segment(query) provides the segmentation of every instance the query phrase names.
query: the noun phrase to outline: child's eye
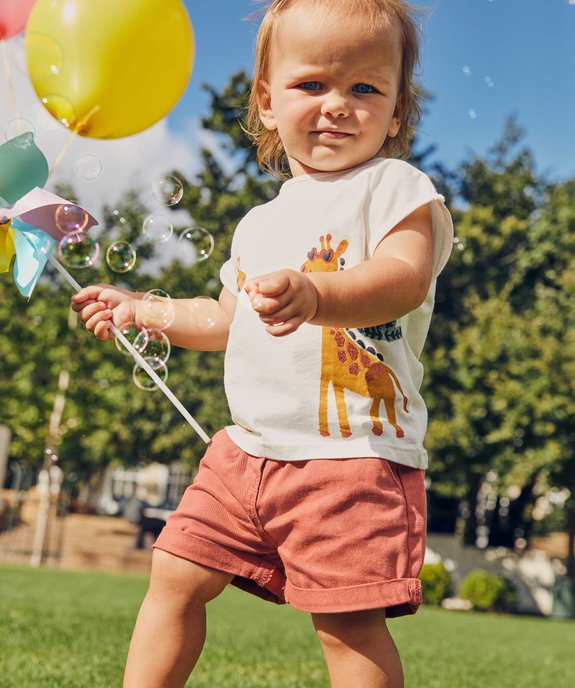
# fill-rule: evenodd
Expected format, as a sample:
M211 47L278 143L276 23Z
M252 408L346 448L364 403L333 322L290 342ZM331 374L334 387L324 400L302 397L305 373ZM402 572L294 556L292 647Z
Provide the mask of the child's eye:
M372 86L368 84L364 83L359 83L354 85L352 89L354 93L364 94L377 93L377 90Z
M321 90L321 85L319 82L315 81L304 81L299 84L298 87L303 90L313 92Z

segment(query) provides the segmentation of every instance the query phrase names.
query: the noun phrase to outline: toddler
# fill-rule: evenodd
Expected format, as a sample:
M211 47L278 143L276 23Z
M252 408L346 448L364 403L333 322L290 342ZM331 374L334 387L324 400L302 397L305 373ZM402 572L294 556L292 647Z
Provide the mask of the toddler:
M200 655L205 636L206 604L232 583L263 598L309 612L321 644L332 688L400 688L403 684L402 664L385 619L415 612L421 602L420 572L425 550L425 495L424 490L426 409L419 392L422 376L421 354L433 309L435 281L450 255L453 231L450 215L428 177L403 160L419 112L413 75L419 52L413 8L400 0L275 0L270 3L259 30L247 127L257 145L260 166L285 180L277 198L251 210L235 229L230 258L221 269L222 290L218 301L203 298L175 300L176 318L167 332L174 345L205 350L226 350L225 388L234 424L214 436L193 482L155 544L150 587L140 611L130 646L124 688L182 688ZM73 298L73 307L98 339L112 339L110 325L134 321L152 328L155 314L142 307L141 295L102 285L85 288Z

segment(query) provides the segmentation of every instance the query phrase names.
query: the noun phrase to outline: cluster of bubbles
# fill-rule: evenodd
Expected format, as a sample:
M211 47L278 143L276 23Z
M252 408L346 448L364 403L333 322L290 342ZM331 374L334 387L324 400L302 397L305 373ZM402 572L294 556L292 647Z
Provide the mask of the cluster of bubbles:
M483 80L485 84L488 88L494 88L495 84L494 80L488 75L486 75ZM470 119L477 119L477 112L472 108L467 109L467 114ZM462 69L463 73L466 77L470 77L472 73L471 69L468 65L464 65Z
M171 351L170 341L164 331L172 324L175 312L171 297L161 289L155 289L146 293L142 300L142 322L151 323L150 327L142 327L134 323L127 323L118 329L160 379L165 382L168 376L167 362ZM84 209L74 203L65 203L55 209L54 223L62 236L58 243L58 257L66 267L73 269L86 269L94 266L102 253L100 245L88 232L90 216ZM173 251L181 261L190 265L207 260L214 249L214 238L208 231L200 227L192 226L182 230L176 238L177 244ZM137 251L130 242L120 239L110 244L103 253L108 267L112 272L119 274L127 273L135 268L137 261ZM161 212L152 212L143 220L142 233L145 240L153 244L165 244L173 239L174 229L171 219ZM172 208L180 202L184 193L183 183L176 176L161 176L156 179L152 187L152 194L155 200L164 207ZM17 117L8 122L4 128L4 138L23 148L33 144L36 136L35 126L29 120ZM88 181L96 179L102 172L102 161L93 153L86 153L75 159L74 170L78 177ZM137 363L133 370L133 382L139 388L148 392L157 388L156 383L144 368ZM131 354L117 338L116 344L123 353ZM126 224L126 220L115 211L120 226Z
M141 320L149 326L145 327L133 322L128 322L117 329L142 357L146 364L151 368L161 381L165 383L168 377L168 369L167 364L171 351L170 341L164 330L172 324L175 316L175 310L170 296L164 291L160 289L155 289L147 292L142 299ZM156 381L150 376L144 367L137 363L133 367L132 377L134 384L143 391L154 391L157 387ZM120 338L116 337L116 346L122 353L129 354Z
M127 340L146 363L145 367L136 362L132 375L134 384L141 390L150 391L157 389L157 383L145 368L150 368L161 382L166 382L168 375L167 362L171 352L171 343L165 331L174 321L175 311L171 296L161 289L153 289L144 295L141 306L141 321L149 325L144 327L133 322L126 323L118 329L120 336L116 338L116 345L121 352L131 355L122 339ZM54 223L61 235L58 245L59 260L67 267L73 269L85 269L93 267L101 255L100 244L88 233L90 216L84 209L74 203L65 203L55 208ZM190 265L207 260L214 249L214 238L206 229L193 226L182 230L177 237L177 247L173 250L180 260ZM137 251L130 242L120 239L108 245L104 254L108 268L115 273L122 274L133 270L137 261ZM153 244L165 244L172 239L174 229L171 219L161 212L152 212L143 220L142 233L145 240ZM183 183L176 176L160 176L153 182L152 191L153 199L166 208L172 208L180 202L184 193ZM4 138L15 146L27 148L34 144L36 133L35 125L25 118L15 117L4 126ZM75 160L74 167L75 174L83 180L91 181L99 177L103 169L102 160L92 153L84 153ZM127 222L118 211L114 211L120 228ZM48 60L47 64L57 73L57 60ZM71 108L70 120L75 116Z
M69 268L82 269L94 266L100 254L100 245L85 232L89 217L81 207L72 204L59 206L56 212L56 225L63 235L59 245L59 258ZM188 227L179 233L177 240L178 244L175 250L179 259L188 264L194 264L208 259L214 248L214 238L208 231L199 227ZM137 264L137 251L130 242L120 239L109 245L104 253L107 266L113 272L119 274L130 272ZM172 239L174 232L173 223L168 216L160 212L153 212L144 219L142 226L142 234L145 240L153 244L165 244ZM163 176L155 180L152 190L153 197L165 207L172 207L178 204L183 197L184 189L180 180L173 176ZM92 179L98 176L102 168L100 159L87 153L76 161L76 171L86 179ZM119 223L124 225L126 220L120 216Z

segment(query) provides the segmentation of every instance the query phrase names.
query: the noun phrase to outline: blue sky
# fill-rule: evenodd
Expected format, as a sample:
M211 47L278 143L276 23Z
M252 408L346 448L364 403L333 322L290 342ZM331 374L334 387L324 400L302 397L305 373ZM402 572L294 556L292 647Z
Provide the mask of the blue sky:
M501 135L505 121L512 113L527 131L527 143L534 151L539 171L546 171L554 180L575 177L575 149L573 131L575 120L575 0L430 0L426 2L418 0L417 5L426 8L428 16L423 19L424 38L421 82L436 97L420 127L422 143L437 144L436 159L453 166L471 153L483 154ZM243 21L257 6L250 0L185 0L194 28L196 39L196 56L193 75L185 94L168 119L171 128L184 129L188 120L208 113L208 101L199 84L206 82L221 88L232 73L240 69L251 70L257 22Z
M483 155L501 137L506 119L513 114L527 131L526 143L534 152L538 171L555 180L575 178L575 150L573 130L575 119L575 0L413 0L424 9L421 82L435 97L420 127L421 145L436 144L435 158L452 168L472 154ZM156 177L176 169L189 180L201 169L200 147L208 146L225 164L229 162L211 133L199 129L199 118L210 110L207 96L200 86L205 82L221 89L236 70L251 71L258 22L245 20L258 6L253 0L185 0L196 35L196 56L192 76L184 95L169 116L143 132L122 139L106 140L78 137L70 142L70 133L45 111L35 94L23 64L23 34L6 41L7 61L0 65L0 128L6 130L16 115L32 123L38 144L46 155L52 168L49 189L62 182L72 184L81 202L98 217L103 206L120 203L128 189L138 191L147 208L155 209L151 188ZM87 180L78 174L78 162L87 155L100 158L102 173L95 179ZM13 76L15 98L11 98L7 71Z

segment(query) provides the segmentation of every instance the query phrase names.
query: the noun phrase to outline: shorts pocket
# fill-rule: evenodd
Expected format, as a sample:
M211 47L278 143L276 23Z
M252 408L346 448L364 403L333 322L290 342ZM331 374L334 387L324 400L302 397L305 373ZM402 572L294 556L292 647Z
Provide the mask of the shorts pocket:
M401 472L402 466L395 462L385 459L381 459L388 474L391 479L403 495L404 493L404 488L403 483L401 477Z

